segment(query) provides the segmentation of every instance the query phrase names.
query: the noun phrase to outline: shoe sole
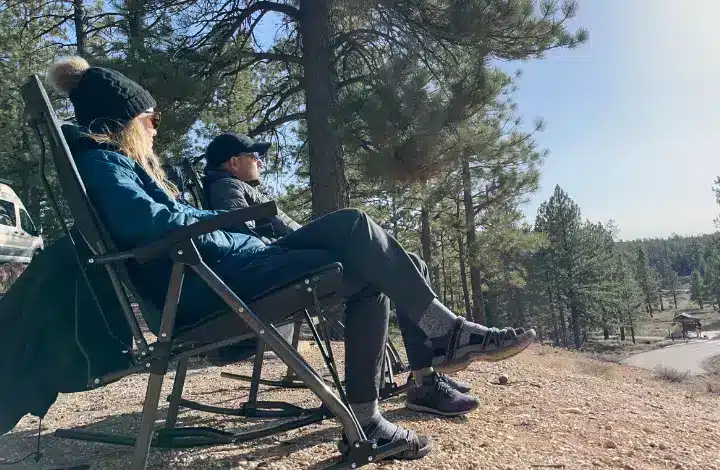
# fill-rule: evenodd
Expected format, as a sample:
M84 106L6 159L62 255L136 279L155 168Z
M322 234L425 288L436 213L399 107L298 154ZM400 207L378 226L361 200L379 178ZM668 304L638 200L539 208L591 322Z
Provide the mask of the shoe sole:
M382 461L399 460L417 460L421 459L430 453L432 449L432 441L429 441L426 446L418 450L417 454L410 456L401 456L401 454L408 451L404 451L399 454L396 454L382 459ZM347 455L348 450L348 445L341 441L340 440L337 447L343 457Z
M468 346L458 349L458 358L449 364L441 364L444 360L444 355L434 358L433 363L433 367L440 373L450 374L464 370L472 363L476 361L491 362L496 362L508 359L517 355L522 352L533 343L537 335L533 328L526 331L518 337L518 343L504 348L487 351L473 351L472 348L477 346Z
M414 404L406 402L405 407L413 411L427 413L441 416L446 417L456 417L465 415L475 410L479 407L479 403L471 409L465 411L453 412L443 412L432 408Z

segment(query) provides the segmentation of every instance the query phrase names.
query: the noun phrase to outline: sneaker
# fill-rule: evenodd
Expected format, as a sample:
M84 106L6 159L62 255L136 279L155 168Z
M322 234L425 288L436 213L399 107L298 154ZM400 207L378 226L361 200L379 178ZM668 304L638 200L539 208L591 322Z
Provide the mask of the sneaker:
M410 410L434 414L447 417L451 417L464 415L478 408L480 403L478 399L460 392L451 386L447 380L441 379L440 374L434 374L423 378L423 384L419 386L413 386L408 389L405 406Z
M439 374L440 381L444 381L453 388L459 392L465 394L471 391L471 387L468 383L454 379L444 374Z
M440 380L445 382L453 388L463 394L467 393L471 391L471 387L468 383L454 379L446 375L442 374L438 374ZM415 384L414 379L412 373L408 375L407 387L413 387Z

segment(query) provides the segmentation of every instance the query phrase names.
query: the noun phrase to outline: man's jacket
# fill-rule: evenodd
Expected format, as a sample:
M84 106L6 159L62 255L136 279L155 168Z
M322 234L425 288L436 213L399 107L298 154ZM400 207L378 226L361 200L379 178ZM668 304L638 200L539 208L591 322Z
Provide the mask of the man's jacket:
M269 201L269 197L260 190L259 181L245 182L225 171L206 168L203 183L206 199L212 210L229 210L247 207ZM270 218L249 222L248 227L259 236L268 240L273 241L298 229L301 226L280 210L278 211L278 215Z

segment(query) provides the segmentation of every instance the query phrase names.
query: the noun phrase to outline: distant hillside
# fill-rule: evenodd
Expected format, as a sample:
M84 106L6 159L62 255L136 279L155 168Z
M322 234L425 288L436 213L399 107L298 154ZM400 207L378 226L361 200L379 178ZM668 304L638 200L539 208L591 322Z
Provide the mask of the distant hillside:
M663 259L667 259L672 269L680 276L690 276L694 267L704 274L704 261L708 259L711 251L720 249L720 236L716 234L704 234L706 235L682 237L677 235L667 238L649 238L618 242L618 245L629 250L637 251L641 246L648 257L650 266L660 269Z

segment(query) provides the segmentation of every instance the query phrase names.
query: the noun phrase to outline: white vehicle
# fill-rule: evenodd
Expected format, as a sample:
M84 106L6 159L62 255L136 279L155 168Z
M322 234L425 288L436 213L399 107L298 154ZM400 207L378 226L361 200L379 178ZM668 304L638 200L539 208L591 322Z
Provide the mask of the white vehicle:
M0 183L0 263L7 262L29 263L34 255L43 250L44 244L40 231L36 227L20 199L11 187L4 183Z

